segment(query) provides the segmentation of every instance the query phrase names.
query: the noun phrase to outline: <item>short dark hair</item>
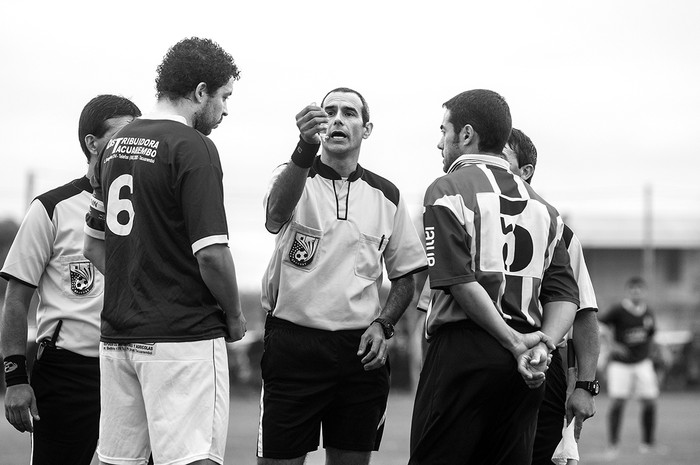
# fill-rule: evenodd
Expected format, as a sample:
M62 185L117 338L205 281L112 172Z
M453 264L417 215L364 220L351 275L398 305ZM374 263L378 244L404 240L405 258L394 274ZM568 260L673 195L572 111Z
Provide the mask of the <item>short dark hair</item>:
M629 278L627 282L627 286L628 288L635 287L646 287L646 282L642 277L638 276L634 276L630 278Z
M534 167L536 167L537 159L537 151L531 139L522 131L516 128L512 128L507 144L513 151L517 155L518 167L522 167L525 165L530 164ZM534 174L526 181L530 183Z
M81 113L79 119L78 135L80 144L83 151L89 162L90 154L85 142L85 138L89 133L98 138L103 137L108 129L106 122L108 119L124 116L131 116L136 118L141 116L141 111L136 105L127 98L115 95L107 94L102 94L92 99L86 104Z
M207 92L210 96L231 79L238 80L240 72L231 55L210 39L193 37L182 40L170 48L157 68L156 87L158 99L165 97L172 99L184 97L196 88L199 83L204 82L207 86Z
M475 89L460 93L443 104L446 109L450 111L450 122L454 127L455 131L458 132L469 123L479 136L478 150L482 152L501 154L510 134L512 122L509 108L504 98L496 92L484 89Z
M350 88L344 87L340 87L332 90L327 93L323 98L321 102L321 106L323 106L323 103L328 96L329 95L334 92L353 93L357 95L361 101L362 105L361 113L363 124L366 124L370 119L370 114L368 105L364 97L357 91Z

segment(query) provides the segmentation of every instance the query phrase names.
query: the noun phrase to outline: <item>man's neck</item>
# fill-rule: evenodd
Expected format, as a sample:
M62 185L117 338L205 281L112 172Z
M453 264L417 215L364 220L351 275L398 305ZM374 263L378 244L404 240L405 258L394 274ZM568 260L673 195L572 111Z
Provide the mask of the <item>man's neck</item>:
M328 153L324 149L321 154L321 161L335 171L342 177L346 178L356 170L357 168L359 156L359 152L354 155L346 156L341 158Z
M172 100L167 98L161 98L157 100L153 112L160 114L170 114L182 116L185 119L188 126L193 127L194 115L189 104L189 100L185 99Z

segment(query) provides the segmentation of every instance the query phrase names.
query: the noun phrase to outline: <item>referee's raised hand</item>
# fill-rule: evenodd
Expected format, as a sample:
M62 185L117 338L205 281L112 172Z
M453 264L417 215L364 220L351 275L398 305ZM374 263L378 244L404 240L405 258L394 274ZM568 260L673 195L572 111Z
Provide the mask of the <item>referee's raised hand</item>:
M321 133L324 133L328 127L329 119L328 114L319 106L314 102L307 106L296 115L296 123L301 135L302 139L309 144L318 144L322 142Z

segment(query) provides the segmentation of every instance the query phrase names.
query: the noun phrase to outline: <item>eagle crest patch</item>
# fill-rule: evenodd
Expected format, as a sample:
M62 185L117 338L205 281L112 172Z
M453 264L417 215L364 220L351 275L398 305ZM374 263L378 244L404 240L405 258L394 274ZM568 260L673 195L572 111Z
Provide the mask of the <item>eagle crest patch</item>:
M319 243L319 238L302 233L296 232L294 241L289 253L289 258L292 264L301 267L306 267L312 262Z
M71 291L77 295L84 295L91 291L94 286L94 268L91 262L87 261L83 261L79 262L73 262L69 264L70 277Z

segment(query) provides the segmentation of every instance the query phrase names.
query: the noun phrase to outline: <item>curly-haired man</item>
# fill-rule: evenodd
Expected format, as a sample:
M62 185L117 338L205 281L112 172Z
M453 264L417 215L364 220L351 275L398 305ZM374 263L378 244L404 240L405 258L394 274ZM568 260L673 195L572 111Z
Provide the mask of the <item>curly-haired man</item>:
M103 463L118 464L144 463L151 452L155 463L182 464L223 463L228 424L229 392L226 341L236 341L244 336L246 323L241 311L234 265L228 246L228 231L224 207L221 162L215 145L207 136L227 114L227 101L240 74L231 56L209 39L189 38L177 43L167 53L158 69L156 113L142 117L110 140L95 171L95 193L86 222L85 255L106 273L105 304L102 316L100 356L102 379L102 410L98 456Z

